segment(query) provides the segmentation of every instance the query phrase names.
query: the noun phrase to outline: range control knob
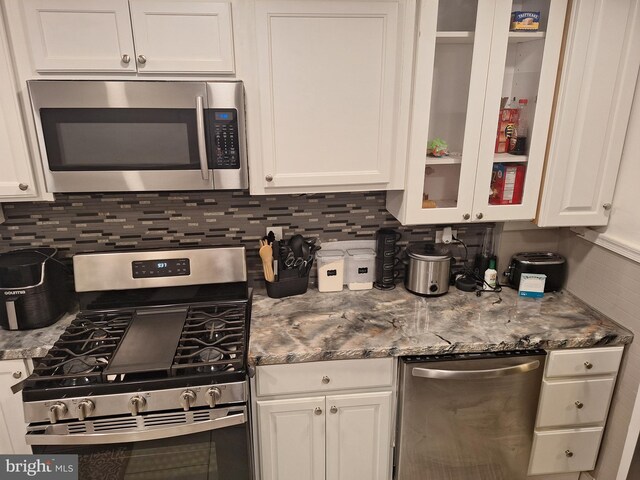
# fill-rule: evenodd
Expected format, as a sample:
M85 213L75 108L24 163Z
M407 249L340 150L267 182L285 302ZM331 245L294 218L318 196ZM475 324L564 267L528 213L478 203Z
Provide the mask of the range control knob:
M56 402L50 406L48 412L49 419L52 424L55 424L60 418L66 414L68 410L65 404L61 402Z
M85 418L89 416L94 410L95 406L94 402L89 399L82 399L77 405L78 420L82 421L86 419Z
M195 401L196 399L196 393L191 390L184 390L180 395L180 403L184 410L184 411L188 411Z
M134 416L138 415L141 410L145 407L146 403L145 398L139 395L134 395L129 401L129 409L133 417Z
M206 394L206 398L208 405L212 408L214 408L221 398L221 392L219 388L216 387L212 387L207 390Z

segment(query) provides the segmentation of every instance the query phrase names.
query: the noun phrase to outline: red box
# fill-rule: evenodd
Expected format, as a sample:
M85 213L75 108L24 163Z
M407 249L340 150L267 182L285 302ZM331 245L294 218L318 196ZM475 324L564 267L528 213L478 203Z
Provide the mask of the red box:
M489 203L493 205L500 205L521 204L522 200L526 165L495 163L493 166L491 186L491 193L489 199Z
M506 153L509 151L510 139L513 135L516 128L517 128L519 117L519 110L516 108L506 108L500 110L495 150L495 153Z

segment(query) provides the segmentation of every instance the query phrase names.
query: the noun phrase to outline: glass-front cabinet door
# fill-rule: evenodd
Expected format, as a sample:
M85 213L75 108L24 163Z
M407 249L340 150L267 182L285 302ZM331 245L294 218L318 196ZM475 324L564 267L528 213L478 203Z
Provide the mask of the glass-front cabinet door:
M480 145L473 211L473 220L527 220L535 216L548 136L567 5L567 0L496 0L494 27L484 110L482 139Z
M387 192L387 209L404 224L447 223L532 219L535 214L551 114L567 4L567 0L423 0L420 5L415 62L409 155L405 192Z

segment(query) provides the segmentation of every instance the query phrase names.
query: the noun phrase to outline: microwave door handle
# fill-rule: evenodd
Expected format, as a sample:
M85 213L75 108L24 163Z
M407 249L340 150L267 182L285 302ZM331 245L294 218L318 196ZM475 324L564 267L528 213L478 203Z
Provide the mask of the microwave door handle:
M204 100L202 96L196 96L196 111L197 129L198 147L201 171L203 180L209 180L209 171L207 159L205 129L204 106Z
M515 374L525 373L537 369L540 365L540 361L537 360L526 363L507 367L483 370L448 370L421 368L412 368L412 376L417 377L436 379L457 380L493 379Z

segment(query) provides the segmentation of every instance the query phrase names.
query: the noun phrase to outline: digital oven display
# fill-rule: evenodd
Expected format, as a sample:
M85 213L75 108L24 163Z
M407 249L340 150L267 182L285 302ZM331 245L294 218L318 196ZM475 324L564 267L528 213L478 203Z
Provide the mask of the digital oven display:
M133 278L148 278L159 277L182 276L190 274L190 264L188 258L183 258L179 259L163 259L139 261L132 261L132 272Z

